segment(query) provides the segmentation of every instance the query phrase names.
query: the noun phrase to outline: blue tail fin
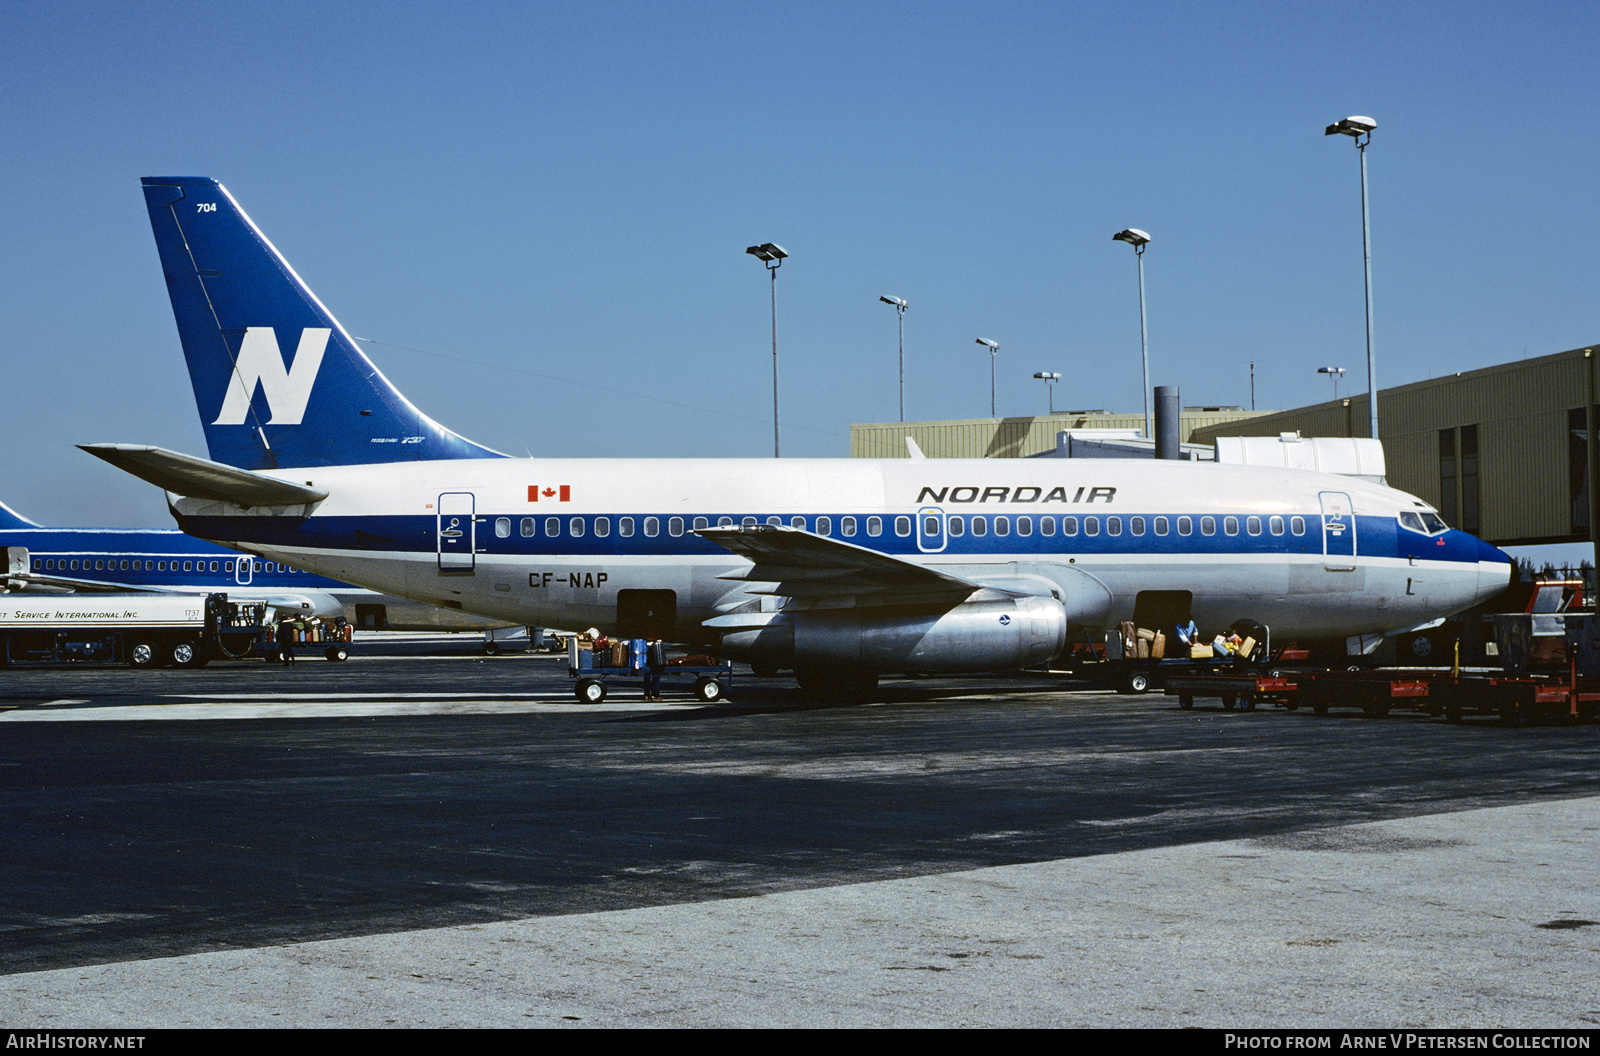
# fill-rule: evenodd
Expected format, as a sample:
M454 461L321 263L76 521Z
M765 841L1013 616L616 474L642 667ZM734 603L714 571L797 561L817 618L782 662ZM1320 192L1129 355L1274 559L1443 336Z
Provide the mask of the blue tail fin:
M16 513L4 504L0 502L0 529L37 528L41 526L27 519Z
M212 460L241 468L262 469L422 460L497 457L498 453L467 440L424 416L388 382L219 183L211 178L146 178L143 189Z

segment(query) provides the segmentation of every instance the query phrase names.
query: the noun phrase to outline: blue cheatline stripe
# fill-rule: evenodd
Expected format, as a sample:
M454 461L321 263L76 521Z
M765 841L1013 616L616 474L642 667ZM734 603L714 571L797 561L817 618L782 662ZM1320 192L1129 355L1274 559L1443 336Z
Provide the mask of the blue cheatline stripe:
M1227 535L1218 516L1216 535L1200 534L1201 514L1141 514L1147 521L1146 535L1133 536L1125 514L1120 535L1107 534L1107 515L1101 514L1099 535L1085 535L1084 515L1078 515L1077 535L1062 535L1059 516L1055 536L1042 535L1036 515L1032 535L1011 534L994 535L991 515L988 535L948 536L937 557L1066 558L1089 555L1197 556L1322 554L1321 514L1295 514L1305 520L1304 534L1247 534L1241 514L1239 534ZM502 515L479 513L474 544L480 560L515 556L583 559L622 556L729 556L723 547L692 534L695 516L704 516L712 527L724 516L737 526L748 516L763 524L772 515L788 526L795 514L704 514L686 517L683 536L668 534L668 514L536 514L533 537L520 534L524 514L503 515L510 525L510 536L497 536L494 526ZM431 554L437 552L437 517L430 514L365 517L316 517L301 522L269 517L183 518L184 529L201 536L292 548ZM1401 552L1398 526L1392 517L1357 516L1358 553L1363 557L1400 557L1477 562L1477 548L1459 531L1410 541L1406 552ZM921 554L915 534L901 537L894 530L895 515L856 514L805 515L807 530L815 530L819 515L830 518L834 539L891 555L914 557ZM884 516L884 534L872 538L863 529L867 516ZM1157 516L1166 516L1174 529L1164 536L1154 535L1149 526ZM840 534L841 520L855 516L859 527L854 537ZM1185 537L1175 531L1179 516L1192 518L1194 531ZM545 521L553 515L560 521L561 535L547 535ZM601 516L610 521L609 535L595 535L595 521ZM659 521L657 536L642 534L647 517ZM634 535L621 535L621 520L633 518ZM583 535L570 534L574 520L583 523Z

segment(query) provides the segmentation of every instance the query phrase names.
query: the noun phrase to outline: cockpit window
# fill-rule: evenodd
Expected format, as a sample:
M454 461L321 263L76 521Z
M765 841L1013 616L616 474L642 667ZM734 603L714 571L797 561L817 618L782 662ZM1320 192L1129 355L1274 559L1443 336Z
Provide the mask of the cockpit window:
M1434 535L1447 531L1448 527L1438 515L1429 511L1402 511L1399 515L1399 520L1402 527L1423 534Z

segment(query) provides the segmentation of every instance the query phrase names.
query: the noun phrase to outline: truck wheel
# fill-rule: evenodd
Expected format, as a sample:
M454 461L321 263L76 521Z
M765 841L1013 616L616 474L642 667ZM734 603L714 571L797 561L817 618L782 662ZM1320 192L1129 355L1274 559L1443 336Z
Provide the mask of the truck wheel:
M694 685L694 696L703 702L713 703L723 698L723 687L719 680L712 678L701 678Z
M342 644L336 644L329 647L325 652L326 658L330 661L343 661L347 660L349 653L348 648Z
M484 643L482 647L482 651L485 656L497 656L500 652L500 648L498 644L491 640Z
M596 679L585 679L578 682L575 688L575 695L580 703L597 704L603 702L607 695L607 688L604 682Z
M172 665L179 668L192 668L202 666L204 662L199 649L194 641L187 639L180 639L169 644L167 648L167 655Z
M159 666L160 660L160 655L156 647L148 641L136 641L128 648L126 661L129 667L138 668L149 668Z

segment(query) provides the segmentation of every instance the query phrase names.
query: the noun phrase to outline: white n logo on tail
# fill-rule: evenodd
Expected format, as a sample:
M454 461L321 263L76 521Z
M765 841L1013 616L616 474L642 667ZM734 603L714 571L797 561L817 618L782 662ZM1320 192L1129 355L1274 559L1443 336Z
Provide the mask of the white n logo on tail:
M273 415L267 424L300 425L331 332L329 328L303 328L292 368L286 370L274 329L270 327L248 327L218 417L212 424L244 424L251 400L259 382Z

